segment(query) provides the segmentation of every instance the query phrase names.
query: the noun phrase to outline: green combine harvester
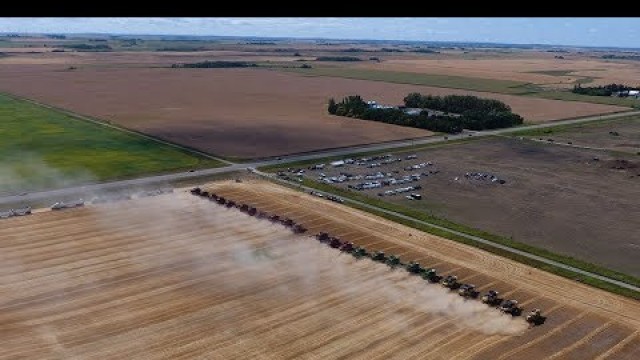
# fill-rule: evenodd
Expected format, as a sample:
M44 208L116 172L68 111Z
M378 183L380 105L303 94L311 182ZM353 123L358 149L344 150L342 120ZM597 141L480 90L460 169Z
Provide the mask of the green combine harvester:
M422 268L418 262L411 261L406 267L406 269L409 273L413 274L420 275L426 271L423 267Z
M390 255L385 263L389 266L393 268L394 267L401 265L401 261L400 260L397 256L393 255Z
M385 253L382 251L377 251L372 254L371 259L374 261L381 262L385 262L387 259Z
M352 252L352 257L353 255L356 259L360 259L364 257L368 256L368 254L366 250L364 248L360 247L356 247Z

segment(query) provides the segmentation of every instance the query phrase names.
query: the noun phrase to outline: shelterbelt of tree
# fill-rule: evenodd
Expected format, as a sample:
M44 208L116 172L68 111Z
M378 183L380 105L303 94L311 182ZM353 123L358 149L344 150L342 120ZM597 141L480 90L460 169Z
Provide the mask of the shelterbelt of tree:
M410 93L404 99L404 108L417 108L423 110L416 114L409 114L400 107L381 108L371 107L358 95L346 96L339 104L333 98L329 100L328 109L329 114L375 121L448 133L460 133L463 129L478 130L504 128L522 124L524 119L520 115L513 113L508 105L495 99L485 99L474 96L464 95L454 95L440 96L424 95L417 93ZM434 110L440 112L436 114L427 110Z

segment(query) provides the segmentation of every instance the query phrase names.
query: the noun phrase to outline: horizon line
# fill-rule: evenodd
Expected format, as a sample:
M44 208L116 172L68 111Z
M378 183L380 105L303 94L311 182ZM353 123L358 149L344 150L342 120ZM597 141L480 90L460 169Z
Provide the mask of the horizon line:
M559 47L566 48L614 49L636 50L640 50L640 48L636 47L607 46L589 45L574 45L552 44L530 43L511 43L491 42L471 41L449 40L413 40L391 39L341 38L303 37L290 36L292 37L276 36L240 35L220 35L186 34L155 34L133 33L92 32L49 32L39 31L37 32L0 32L0 36L15 35L91 35L114 36L159 36L189 37L198 38L214 37L221 38L260 39L293 40L321 40L325 41L330 40L335 41L388 42L427 43L475 44L484 45L502 45L525 46Z

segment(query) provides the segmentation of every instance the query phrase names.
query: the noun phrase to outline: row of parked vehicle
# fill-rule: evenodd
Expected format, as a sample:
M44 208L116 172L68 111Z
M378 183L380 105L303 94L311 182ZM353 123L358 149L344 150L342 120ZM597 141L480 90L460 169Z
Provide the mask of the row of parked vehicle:
M24 207L26 208L14 209L8 209L10 210L0 212L0 219L6 219L11 217L22 216L30 215L32 214L31 207Z

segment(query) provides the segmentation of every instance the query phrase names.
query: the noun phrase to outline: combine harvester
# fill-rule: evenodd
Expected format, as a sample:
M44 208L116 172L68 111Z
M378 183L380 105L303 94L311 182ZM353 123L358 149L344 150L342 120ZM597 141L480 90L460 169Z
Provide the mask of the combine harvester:
M493 290L489 290L486 294L482 296L481 301L486 304L490 306L498 306L502 303L503 299L499 298L499 294L498 292Z
M451 290L454 290L460 287L461 284L456 280L458 280L457 276L451 275L449 275L440 282L442 286Z
M522 308L518 306L518 301L514 300L507 300L501 304L499 308L503 313L512 315L513 316L517 316L521 315L522 311Z
M475 285L471 284L463 284L458 290L458 294L463 297L466 298L476 298L479 296L479 292L476 289Z
M526 321L532 326L537 326L542 324L546 321L546 317L542 316L541 314L541 310L539 309L533 309L526 317Z
M398 266L402 266L402 262L401 261L398 257L394 255L391 255L387 258L386 263L389 267L394 268Z

